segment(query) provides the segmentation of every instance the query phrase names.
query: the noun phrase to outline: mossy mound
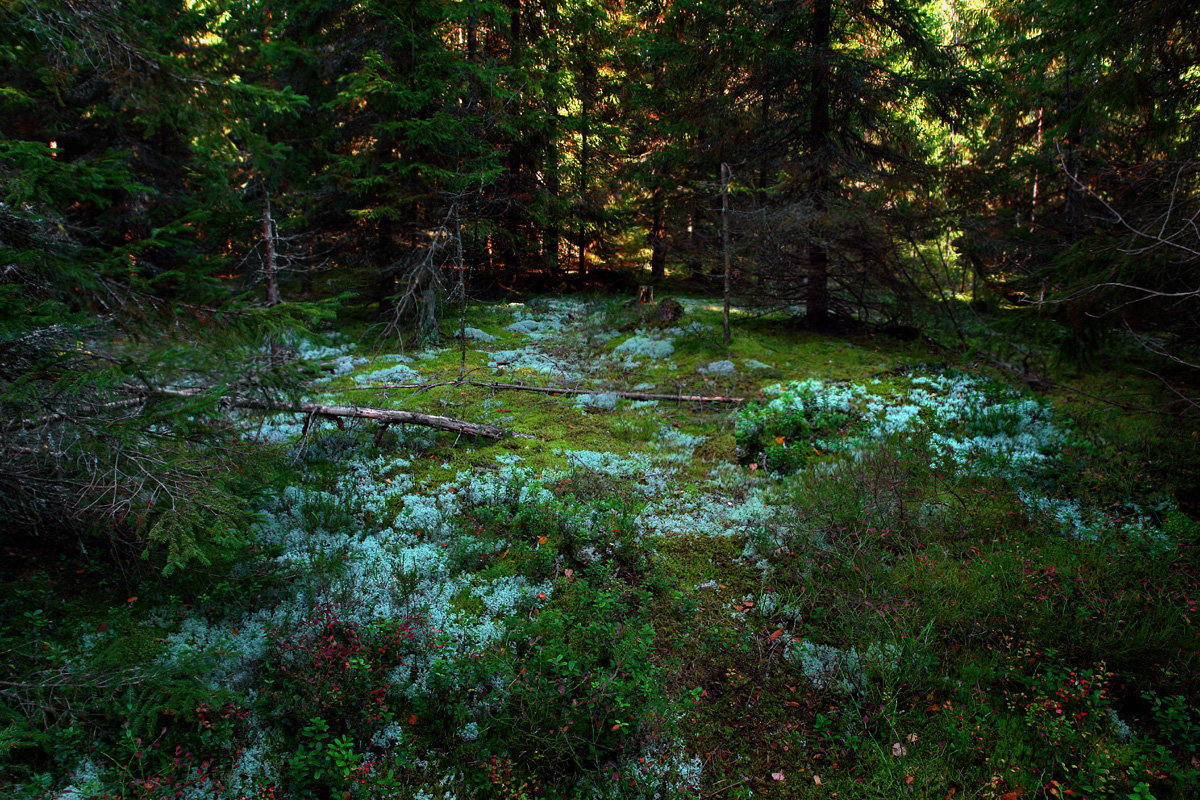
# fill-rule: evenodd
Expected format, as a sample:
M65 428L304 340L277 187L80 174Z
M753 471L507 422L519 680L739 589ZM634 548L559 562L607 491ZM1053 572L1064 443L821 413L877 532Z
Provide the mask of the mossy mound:
M735 437L729 433L710 437L696 447L694 454L697 459L709 462L733 462L737 460L737 453Z

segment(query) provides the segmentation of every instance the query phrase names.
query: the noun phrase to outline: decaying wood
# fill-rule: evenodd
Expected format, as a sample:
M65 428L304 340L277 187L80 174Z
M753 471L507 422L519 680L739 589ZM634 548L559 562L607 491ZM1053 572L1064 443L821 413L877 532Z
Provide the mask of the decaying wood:
M731 180L731 169L728 163L722 163L720 168L721 172L721 199L723 277L723 340L725 345L729 346L731 342L730 312L731 306L731 269L730 246L728 215L728 206L729 184Z
M306 434L312 419L318 417L332 419L341 427L344 419L368 419L380 422L385 427L392 424L412 424L497 440L513 433L503 428L454 418L411 411L349 405L331 405L314 403L281 401L268 398L234 394L221 397L219 403L226 408L240 408L285 413L301 413L306 415L304 430ZM196 398L206 392L202 389L147 389L143 387L130 387L137 396L106 404L101 408L121 408L139 405L152 397ZM63 421L70 418L68 414L58 413L21 421L21 426L27 428L38 427Z
M470 386L499 391L525 391L553 395L611 394L623 399L692 402L725 403L744 403L748 398L732 396L711 396L639 392L631 391L613 391L601 389L584 389L557 387L543 387L509 383L472 381L467 380L428 384L371 384L353 387L345 391L380 389L424 390L446 386Z
M309 420L316 417L332 419L339 421L347 418L376 420L384 425L397 424L411 424L451 431L462 434L498 439L510 434L505 428L453 418L410 411L346 405L330 405L304 402L290 403L263 398L240 395L230 395L221 398L222 406L288 413L302 413L308 415ZM157 390L155 394L166 396L193 397L202 393L198 390Z
M236 398L229 404L236 407L251 408L274 411L304 413L311 416L335 419L344 418L373 419L385 425L396 424L412 424L494 439L499 439L509 434L504 428L448 417L417 412L366 407L300 403L287 406L281 406L256 400L252 398Z

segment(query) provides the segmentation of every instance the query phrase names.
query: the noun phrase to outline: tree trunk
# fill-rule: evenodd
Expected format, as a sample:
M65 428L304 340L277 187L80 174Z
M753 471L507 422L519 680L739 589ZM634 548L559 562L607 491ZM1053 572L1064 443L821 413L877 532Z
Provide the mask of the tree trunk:
M264 260L264 273L267 290L267 306L277 306L281 301L281 297L278 282L276 257L277 251L277 228L271 213L269 193L265 199L262 217L262 227L265 251Z
M522 225L522 203L517 199L524 195L522 184L526 155L523 135L519 130L514 132L508 146L507 161L507 196L504 200L504 228L501 257L504 267L506 283L512 286L520 274L522 265L521 249L518 244L522 239L520 232ZM509 66L515 73L520 72L523 42L523 24L521 0L508 0L509 16ZM519 125L523 112L518 103L514 122Z
M1033 173L1033 181L1031 193L1031 202L1029 220L1029 230L1032 234L1034 230L1039 197L1040 172L1036 164ZM1044 104L1039 107L1037 114L1036 145L1039 158L1042 152L1043 136Z
M729 403L734 404L747 402L747 398L738 396L714 396L675 394L629 391L613 391L593 388L589 389L533 386L522 384L465 380L459 380L436 384L370 384L354 387L353 391L366 390L397 389L423 391L440 386L455 386L462 385L478 387L494 391L510 390L544 394L573 396L598 393L611 394L623 399L643 401L653 400L660 401Z
M724 345L728 346L731 342L730 317L731 293L731 266L728 219L728 191L731 178L731 169L727 163L722 163L721 167L722 249L724 285L723 324Z
M581 137L580 156L579 201L581 210L578 216L578 271L581 278L586 278L587 271L586 256L586 235L585 220L588 210L588 194L589 124L591 81L589 57L585 38L581 68L580 92L581 112L580 131Z
M394 309L396 286L396 265L394 257L394 244L392 238L392 224L389 216L383 215L377 220L376 235L376 248L373 256L380 265L377 277L378 305L381 318L387 319Z
M769 155L768 150L765 146L759 148L757 194L760 199L766 196L769 171ZM764 133L770 130L770 112L771 92L769 87L764 87L760 108L760 131Z
M832 20L832 0L815 0L812 27L813 59L810 82L810 121L807 139L807 157L810 163L811 187L810 191L816 218L815 233L809 246L806 296L806 321L811 328L818 329L827 326L829 311L828 278L829 255L822 241L826 224L827 196L832 187L829 146L830 124L830 48Z
M665 260L667 249L665 234L666 204L666 193L664 185L666 179L665 168L660 166L655 171L655 181L651 196L652 213L653 213L650 237L652 251L651 262L651 283L661 282L665 276Z
M242 395L230 395L221 398L221 404L226 407L278 412L302 413L309 416L336 419L350 418L375 420L385 424L411 424L500 440L510 433L505 429L495 426L418 412L370 407L331 405L303 402L295 403ZM203 394L204 390L197 389L171 390L151 390L146 395L187 398Z
M556 280L559 272L559 254L561 233L559 203L561 191L561 181L559 165L559 142L560 120L558 107L561 65L558 48L559 44L559 23L558 0L545 0L546 29L550 40L549 82L545 98L549 111L546 149L544 159L546 194L545 227L542 240L542 259L547 269Z

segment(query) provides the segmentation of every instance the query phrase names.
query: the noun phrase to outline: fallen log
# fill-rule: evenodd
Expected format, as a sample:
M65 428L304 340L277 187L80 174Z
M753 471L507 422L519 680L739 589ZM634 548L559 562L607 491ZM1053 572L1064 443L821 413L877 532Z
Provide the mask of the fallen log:
M370 384L348 388L341 391L380 389L428 390L435 387L464 385L494 390L514 390L557 395L611 394L623 399L689 402L731 403L745 403L747 398L731 396L710 396L620 391L614 391L599 389L583 389L556 387L543 387L520 384L463 380L429 384Z
M239 394L221 396L217 403L228 408L240 408L283 413L301 413L307 416L304 428L306 434L313 418L328 418L339 422L345 418L377 420L385 429L392 424L410 424L498 440L510 435L524 438L528 434L516 434L501 427L454 418L411 411L349 405L334 405L304 402L291 402ZM104 411L135 407L156 396L189 399L204 395L208 390L199 388L189 389L173 389L130 386L125 388L132 396L97 406ZM72 418L70 414L60 412L22 420L20 426L27 429L60 423Z
M241 395L231 395L220 398L221 404L230 407L287 413L301 413L306 414L305 433L312 418L318 417L338 420L348 418L376 420L385 426L393 424L410 424L451 431L462 434L498 439L510 434L505 428L442 416L410 411L346 405L331 405L302 402L291 403ZM156 390L152 394L180 397L192 397L202 394L201 390Z
M392 424L411 424L499 440L510 433L500 427L448 417L417 412L366 407L300 403L284 407L264 403L259 405L247 402L234 402L234 406L275 411L305 413L309 418L318 417L334 419L353 418L376 420L386 426Z
M503 439L509 432L496 426L456 419L451 416L440 416L436 414L423 414L418 411L404 411L395 409L364 407L360 405L326 405L322 403L280 403L263 398L235 395L221 398L222 404L235 408L245 408L307 415L309 420L305 422L305 432L314 416L332 420L375 420L385 425L416 425L491 439Z

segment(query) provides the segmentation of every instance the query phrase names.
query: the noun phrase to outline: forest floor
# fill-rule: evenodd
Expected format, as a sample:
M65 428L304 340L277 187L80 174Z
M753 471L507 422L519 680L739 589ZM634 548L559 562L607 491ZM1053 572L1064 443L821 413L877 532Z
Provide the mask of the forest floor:
M922 346L866 335L835 338L791 330L783 320L734 313L733 344L723 345L719 305L684 298L682 319L661 323L653 306L562 298L469 308L466 340L411 353L380 352L336 336L324 345L299 343L299 355L329 367L312 400L422 411L502 426L516 435L489 442L418 427L311 424L294 416L246 417L246 431L272 453L272 490L247 501L261 519L234 556L164 578L130 578L70 554L7 574L2 594L0 778L18 797L657 798L1169 798L1200 791L1199 529L1155 467L1160 420L1087 404L1081 395L1033 396L964 363L944 364ZM624 391L746 398L744 403L626 400ZM459 379L586 390L582 396L488 389ZM1085 383L1093 395L1109 392L1103 376Z

